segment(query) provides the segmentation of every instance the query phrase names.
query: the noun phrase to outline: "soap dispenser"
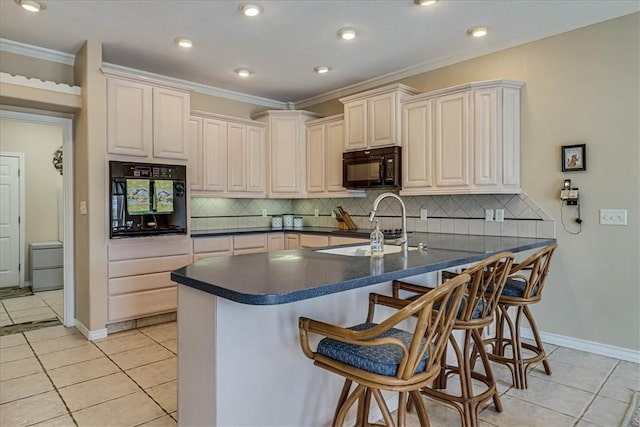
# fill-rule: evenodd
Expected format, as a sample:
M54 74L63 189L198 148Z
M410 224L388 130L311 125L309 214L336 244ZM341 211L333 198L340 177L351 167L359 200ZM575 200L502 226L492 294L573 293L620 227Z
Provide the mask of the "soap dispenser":
M378 222L376 219L376 225L374 231L370 235L370 250L372 258L380 258L384 256L384 234L380 231Z

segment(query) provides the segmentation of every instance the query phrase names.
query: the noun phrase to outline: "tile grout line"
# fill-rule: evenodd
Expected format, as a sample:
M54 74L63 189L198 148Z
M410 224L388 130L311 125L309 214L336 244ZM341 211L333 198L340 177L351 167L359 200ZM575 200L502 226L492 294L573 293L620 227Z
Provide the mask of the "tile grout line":
M593 396L582 412L576 420L573 426L576 427L577 423L581 421L588 410L593 404L595 400L599 395L600 392L609 378L613 375L613 373L620 363L620 360L617 360L615 364L609 373L606 377L598 387Z
M170 413L158 402L132 377L124 370L107 354L99 347L96 344L96 348L104 354L110 361L116 365L121 372L125 375L146 395L157 405L166 414L161 417L155 418L151 420L147 420L138 425L164 417L166 415L173 419ZM146 336L150 339L155 343L160 345L164 348L161 344L151 337L148 336L141 331L137 328L136 328L139 332ZM159 361L155 361L147 364L136 367L146 366ZM164 383L158 384L156 386L168 383L173 380L171 380ZM170 358L159 360L161 361L170 359ZM174 353L174 357L178 357ZM115 400L114 398L109 400ZM174 352L168 350L172 353Z
M71 418L75 426L78 427L78 424L73 415L65 400L64 400L57 387L51 378L44 365L40 359L39 355L36 353L27 337L22 333L26 341L34 355L36 359L40 365L44 373L47 377L51 384L54 390L60 399L64 406L67 411L67 413ZM36 423L47 421L58 417L58 416L47 419L30 425L38 424Z

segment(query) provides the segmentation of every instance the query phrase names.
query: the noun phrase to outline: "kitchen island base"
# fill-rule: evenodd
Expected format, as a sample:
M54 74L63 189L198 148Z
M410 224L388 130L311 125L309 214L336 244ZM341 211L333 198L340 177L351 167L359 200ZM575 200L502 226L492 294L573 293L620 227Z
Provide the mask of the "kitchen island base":
M391 282L384 282L379 284L281 305L247 305L238 303L183 285L178 286L178 424L183 427L196 426L272 426L276 427L330 426L344 379L317 368L301 351L298 332L298 317L305 316L328 322L350 326L365 321L368 305L368 293L375 292L390 295ZM390 411L397 409L397 394L391 393L385 395ZM374 405L371 415L372 422L382 417ZM375 317L384 318L390 314L380 309ZM355 412L351 418L355 422Z

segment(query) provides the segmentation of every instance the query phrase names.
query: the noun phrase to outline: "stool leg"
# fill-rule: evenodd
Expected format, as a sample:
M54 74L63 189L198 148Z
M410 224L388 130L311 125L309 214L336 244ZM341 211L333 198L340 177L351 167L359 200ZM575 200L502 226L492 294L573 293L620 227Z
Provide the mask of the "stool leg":
M539 353L544 355L542 361L545 372L547 375L551 375L551 369L548 361L546 355L538 330L537 325L534 319L532 314L527 305L524 308L524 313L530 325L533 336Z
M349 394L349 390L350 390L352 384L352 380L348 379L346 379L343 386L334 414L334 421L337 417L339 411L344 404Z
M359 384L344 402L338 410L334 419L333 423L333 427L342 427L349 409L353 406L356 401L362 397L365 391L365 387Z
M494 387L494 392L492 396L495 408L499 412L503 412L503 408L497 388L497 385L494 377L492 371L486 351L486 350L482 344L482 338L480 334L479 330L473 330L473 337L475 342L474 349L472 356L472 362L475 362L475 354L476 350L479 353L487 379L489 383L489 387Z
M406 415L407 407L409 403L405 401L407 401L407 393L405 392L399 392L398 409L398 417L397 415L398 422L398 426L404 426L406 423Z
M412 400L416 410L421 427L430 427L430 423L425 409L422 400L420 393L418 390L409 391L410 395L410 401Z
M384 421L385 421L386 425L390 427L394 426L394 422L384 399L379 389L373 389L371 391L382 413ZM400 425L397 427L404 427L404 424ZM368 426L368 420L366 425Z
M372 392L370 388L366 387L365 386L364 393L360 398L358 402L357 417L357 425L360 426L364 426L364 427L368 426L368 417L371 399L371 394Z

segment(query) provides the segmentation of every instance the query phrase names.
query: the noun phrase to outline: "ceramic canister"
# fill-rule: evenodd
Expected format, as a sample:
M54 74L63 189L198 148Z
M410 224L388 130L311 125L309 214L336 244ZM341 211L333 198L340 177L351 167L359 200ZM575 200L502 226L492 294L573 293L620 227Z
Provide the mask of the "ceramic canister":
M303 225L303 218L299 216L295 216L293 219L293 224L294 228L301 228Z
M291 214L287 214L283 215L283 226L286 227L293 227L293 220L294 216Z
M283 220L282 216L278 215L274 215L276 216L272 216L272 228L282 228L283 226Z

